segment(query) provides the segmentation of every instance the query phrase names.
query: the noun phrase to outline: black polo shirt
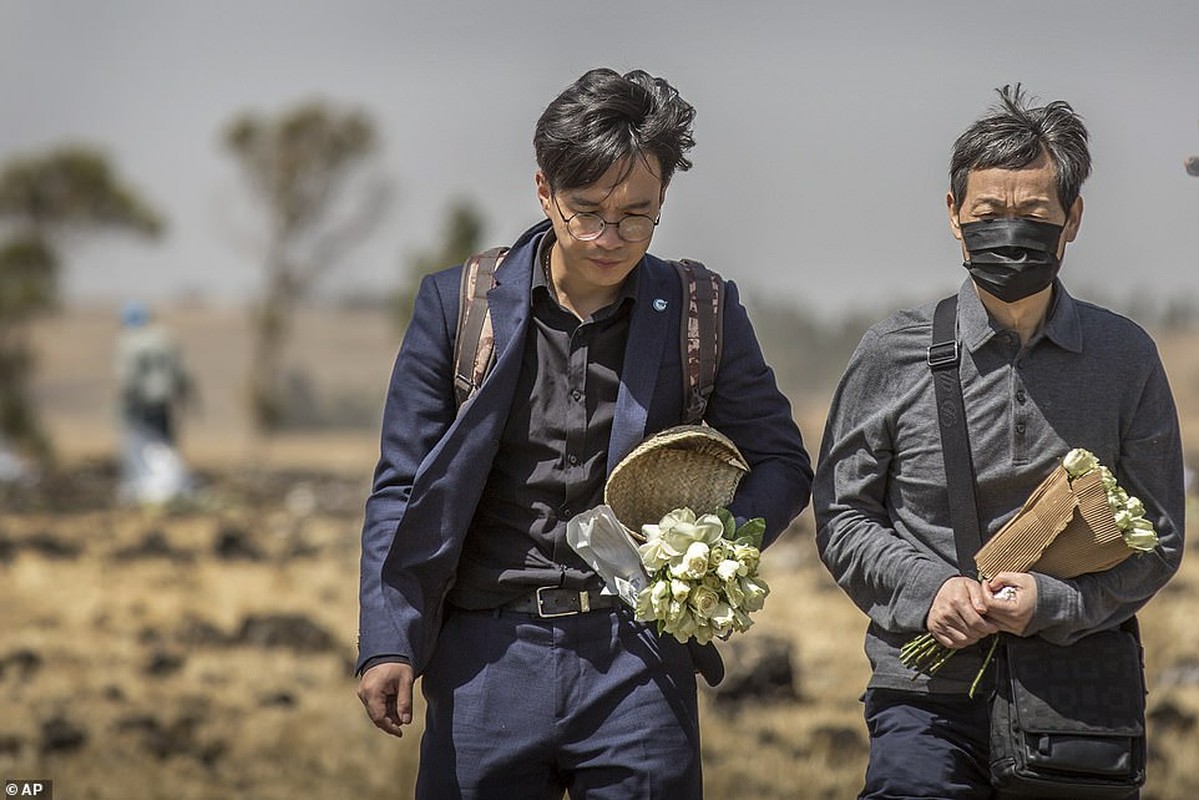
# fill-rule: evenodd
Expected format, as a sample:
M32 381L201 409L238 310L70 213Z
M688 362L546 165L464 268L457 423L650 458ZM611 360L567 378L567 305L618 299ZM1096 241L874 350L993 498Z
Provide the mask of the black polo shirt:
M566 523L573 515L601 504L607 471L608 448L639 270L635 268L625 281L616 300L584 321L560 306L541 266L554 238L550 231L539 244L531 289L532 316L513 404L483 493L465 542L449 602L464 609L492 608L525 595L534 587L598 588L602 582L565 541Z

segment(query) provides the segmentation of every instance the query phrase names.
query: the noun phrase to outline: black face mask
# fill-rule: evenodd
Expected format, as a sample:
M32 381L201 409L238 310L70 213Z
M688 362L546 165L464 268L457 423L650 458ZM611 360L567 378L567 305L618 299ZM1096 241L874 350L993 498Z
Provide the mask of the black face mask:
M969 260L963 263L977 285L1004 302L1014 302L1041 291L1052 284L1060 267L1057 250L1063 226L1029 219L1004 218L961 224L960 229Z

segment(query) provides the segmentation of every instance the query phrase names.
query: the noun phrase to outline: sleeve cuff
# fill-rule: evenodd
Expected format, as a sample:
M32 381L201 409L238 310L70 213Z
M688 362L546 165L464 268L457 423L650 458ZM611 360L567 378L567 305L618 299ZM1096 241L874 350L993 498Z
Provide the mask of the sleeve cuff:
M1075 617L1073 610L1077 601L1077 591L1066 581L1041 573L1032 572L1037 584L1036 609L1025 632L1026 636L1038 634L1047 640L1059 644L1069 644L1067 637L1071 620Z
M895 619L901 630L925 630L927 626L927 617L936 594L947 580L959 576L959 572L949 565L926 560L914 570L904 582L899 594L895 609Z
M406 657L398 654L388 654L371 657L362 664L355 677L360 677L367 671L375 666L385 663L396 663L411 664L410 660Z

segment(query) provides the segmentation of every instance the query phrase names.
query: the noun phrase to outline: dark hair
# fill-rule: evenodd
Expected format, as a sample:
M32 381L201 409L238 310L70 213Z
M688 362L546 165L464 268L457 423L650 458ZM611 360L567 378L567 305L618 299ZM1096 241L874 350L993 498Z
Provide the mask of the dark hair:
M627 159L630 172L634 163L630 156L656 156L661 168L662 186L668 185L675 171L687 171L692 164L685 155L694 145L691 126L696 112L667 81L637 70L621 75L611 69L597 68L587 72L552 101L537 121L533 141L538 165L553 190L577 188L595 183L614 164Z
M1080 117L1066 101L1058 100L1039 107L1030 107L1019 85L996 89L1002 101L992 112L973 123L955 142L950 163L950 185L955 207L959 208L965 194L969 171L992 168L1018 169L1028 166L1047 153L1054 167L1056 188L1059 203L1068 212L1090 172L1091 162L1088 146L1088 134Z

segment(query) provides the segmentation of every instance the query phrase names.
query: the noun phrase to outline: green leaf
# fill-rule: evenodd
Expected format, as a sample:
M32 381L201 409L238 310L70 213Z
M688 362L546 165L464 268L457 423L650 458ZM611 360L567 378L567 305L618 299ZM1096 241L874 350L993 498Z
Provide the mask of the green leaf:
M734 540L736 533L736 524L735 519L731 512L720 506L715 512L722 522L724 526L723 538L730 540Z
M766 527L764 518L758 517L749 520L736 531L736 540L745 540L745 542L761 550L761 547Z

